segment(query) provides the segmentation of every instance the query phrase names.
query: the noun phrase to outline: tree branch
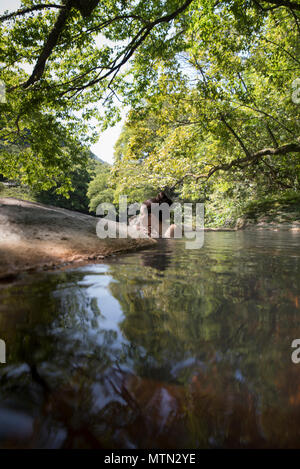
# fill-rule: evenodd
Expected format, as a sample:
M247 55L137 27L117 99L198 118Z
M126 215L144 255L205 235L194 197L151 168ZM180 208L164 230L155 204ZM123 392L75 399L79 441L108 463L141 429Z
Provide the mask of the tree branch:
M275 6L268 8L266 8L260 7L266 11L277 8L282 7L290 8L291 10L295 10L300 11L300 4L292 1L286 0L264 0L265 3L269 3ZM257 3L259 2L255 1L256 4L259 4Z
M236 159L227 164L223 164L213 167L204 178L208 179L216 172L220 170L224 170L226 171L234 167L238 167L243 168L248 166L265 156L272 155L284 155L288 153L295 152L300 153L300 143L294 143L294 142L282 146L277 148L266 148L252 154L247 157L240 159Z
M81 86L69 88L64 94L71 91L80 91L90 87L110 76L114 77L119 71L122 66L127 63L137 49L144 41L155 27L160 24L169 22L176 18L179 14L186 10L193 0L186 0L183 5L173 12L155 20L145 25L141 29L132 40L119 57L123 59L116 63L118 59L115 59L112 65L107 72L100 76ZM27 88L36 82L42 77L46 63L57 43L67 20L70 10L74 5L74 0L68 0L65 5L64 9L59 14L55 24L44 46L30 78L22 86Z
M271 128L267 122L266 127L268 132L273 142L275 147L278 148L278 146L279 146L275 136Z
M220 117L221 120L229 130L239 143L245 154L249 157L250 155L250 153L246 147L242 140L232 127L229 125L225 118L223 114L221 114Z
M265 148L254 153L250 154L244 158L234 159L230 163L226 163L220 164L211 168L207 174L201 174L199 175L191 173L187 173L170 188L173 189L183 182L188 177L195 179L197 182L199 179L203 179L206 181L213 176L216 172L221 171L227 171L235 167L242 168L242 169L246 167L256 163L260 160L265 156L281 155L285 155L293 152L300 153L300 143L292 143L286 144L276 148Z
M264 159L261 159L262 163L270 170L269 176L272 182L275 182L277 185L286 189L294 187L292 185L284 183L285 182L281 181L276 170ZM271 178L270 176L271 173Z
M72 7L72 2L69 0L66 1L64 8L60 12L46 42L45 42L44 46L32 73L28 80L23 84L23 88L27 88L36 82L41 78L43 74L45 69L46 63L52 52L54 48L57 44L60 36L64 28L69 15L69 13Z
M300 61L293 55L283 47L279 44L263 36L262 37L261 39L276 46L283 51L288 55L295 61L299 64L300 64Z
M0 22L6 21L16 17L18 16L22 16L28 13L39 11L49 8L62 9L66 8L65 7L64 5L52 4L41 4L28 8L20 9L14 12L4 15L0 17Z

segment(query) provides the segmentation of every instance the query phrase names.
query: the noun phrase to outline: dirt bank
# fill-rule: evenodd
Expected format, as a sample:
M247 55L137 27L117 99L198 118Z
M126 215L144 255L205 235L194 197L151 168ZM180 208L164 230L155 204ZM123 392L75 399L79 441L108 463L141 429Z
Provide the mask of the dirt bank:
M75 263L91 260L103 259L109 255L147 247L155 245L155 240L149 239L99 239L96 234L96 225L99 219L95 217L59 208L12 198L0 198L0 278L23 271L41 268L47 269L61 266L66 263Z

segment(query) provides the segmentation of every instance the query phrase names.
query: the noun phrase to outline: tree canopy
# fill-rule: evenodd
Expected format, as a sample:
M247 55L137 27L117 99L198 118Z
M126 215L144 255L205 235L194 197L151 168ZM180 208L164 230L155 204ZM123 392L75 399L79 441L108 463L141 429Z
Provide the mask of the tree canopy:
M1 152L0 171L4 176L18 178L29 185L38 181L46 188L57 185L64 191L70 188L69 171L74 162L84 165L86 161L82 149L94 142L97 137L95 122L100 121L103 128L119 119L120 102L132 106L122 137L123 141L114 171L114 180L120 189L141 186L180 188L181 195L197 193L214 185L221 174L225 185L249 180L257 174L256 184L267 181L270 186L295 189L299 183L299 105L292 100L292 87L299 74L300 64L299 55L300 5L294 1L227 0L219 1L204 0L128 1L66 0L55 3L23 0L19 10L0 16L0 78L6 85L7 102L1 105L0 126ZM4 144L18 146L18 151L11 152ZM99 112L99 103L103 104L104 113Z
M122 185L124 194L134 186L149 184L157 188L167 187L175 190L183 198L210 200L218 204L218 209L228 202L231 206L253 197L258 197L279 191L299 191L300 175L299 102L293 98L293 90L300 70L299 51L299 21L296 13L285 8L260 11L253 3L248 10L238 9L225 5L217 10L208 5L205 15L188 22L185 32L181 35L177 50L166 46L164 52L167 59L157 64L157 74L152 86L140 95L134 108L130 113L117 146L114 178L117 183Z

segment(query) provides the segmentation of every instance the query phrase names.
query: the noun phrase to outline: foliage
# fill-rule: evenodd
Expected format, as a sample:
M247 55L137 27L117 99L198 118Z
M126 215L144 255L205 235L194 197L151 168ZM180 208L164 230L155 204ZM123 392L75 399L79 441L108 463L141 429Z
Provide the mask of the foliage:
M38 200L43 203L61 207L66 209L79 211L85 213L89 213L89 199L87 194L89 185L95 174L104 164L99 162L91 156L83 169L80 165L74 165L71 169L70 174L70 178L72 186L72 189L66 198L64 195L57 194L54 188L50 189L47 191L41 191L37 193Z
M86 167L82 168L81 165L73 165L70 169L70 180L72 188L69 194L59 194L55 188L52 188L48 190L41 190L39 185L35 185L31 187L27 185L22 185L16 182L12 182L0 183L0 197L12 197L30 201L37 202L60 207L85 213L89 213L89 200L87 194L88 186L95 174L104 165L97 159L92 154L87 161Z
M28 201L35 202L37 201L37 197L31 189L27 187L16 185L18 186L8 186L6 185L2 182L0 182L0 196L1 198L10 197L18 198L19 199Z
M98 168L94 177L90 182L88 186L87 196L89 200L89 208L91 212L96 212L96 209L99 204L104 202L108 202L112 203L114 198L114 193L113 189L108 187L110 170L108 166L102 165Z
M154 41L153 51L171 29L173 19L187 8L192 0L187 0L184 5L180 0L152 1L146 3L142 1L89 1L89 8L83 8L83 3L78 0L63 0L55 5L46 1L42 5L36 0L23 0L19 11L0 17L0 78L6 85L6 103L1 104L0 127L0 141L18 146L20 151L11 153L2 148L0 154L0 173L30 186L39 184L40 188L46 190L59 185L58 192L65 193L72 187L69 175L73 163L79 164L78 156L89 145L95 142L98 136L95 130L95 118L104 126L119 119L119 111L114 100L115 93L121 90L126 81L116 75L124 64L129 61L140 44L146 39L150 45ZM100 115L99 102L105 103L105 115Z
M300 217L300 196L299 192L288 191L287 193L280 195L275 194L264 198L265 199L255 200L248 202L244 208L244 213L245 217L257 219L260 216L268 214L268 216L276 215L280 212L283 211L288 218L292 219L294 215Z
M1 138L0 153L0 173L5 177L12 180L17 180L20 184L32 187L35 190L48 190L54 187L56 193L67 196L73 187L71 177L74 166L83 169L88 163L89 152L77 141L69 135L62 126L55 125L51 132L51 128L45 123L32 122L32 124L28 124L24 130L24 136L11 140L5 140L5 137Z
M140 98L130 113L117 147L114 175L115 183L121 183L125 190L150 183L154 187L167 187L175 189L181 198L206 201L208 222L219 224L232 216L237 216L249 200L263 197L269 193L283 193L288 190L299 191L300 180L299 105L291 100L293 82L299 74L299 41L298 20L292 13L282 9L263 14L251 6L244 11L225 5L217 11L203 5L204 15L189 20L185 36L177 50L166 45L164 54L170 61L156 62L157 76L146 96ZM140 63L136 68L136 78L143 75L145 65ZM135 92L138 97L138 84Z
M72 187L70 175L74 165L85 166L86 162L82 155L98 137L95 126L98 121L105 128L120 118L120 100L132 107L127 123L116 149L116 162L105 198L111 199L111 188L115 199L121 191L141 199L146 194L167 186L175 189L182 199L211 201L213 205L223 198L230 208L237 200L241 205L250 198L264 196L267 191L299 190L299 105L291 99L294 83L299 74L299 4L288 0L223 0L215 4L208 0L122 1L85 1L85 9L79 0L63 0L55 5L48 3L39 4L37 0L22 0L20 11L0 17L0 78L7 86L7 102L1 105L0 126L1 151L0 172L27 185L45 190L56 187L56 192L66 194ZM13 144L19 149L11 153L4 147ZM102 113L98 103L104 104Z

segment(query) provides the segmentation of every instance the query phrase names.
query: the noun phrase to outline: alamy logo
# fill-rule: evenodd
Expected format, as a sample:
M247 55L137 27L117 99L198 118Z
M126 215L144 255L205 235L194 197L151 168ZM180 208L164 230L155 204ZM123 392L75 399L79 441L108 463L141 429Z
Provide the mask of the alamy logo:
M0 339L0 364L5 364L6 362L6 346L5 341Z
M298 104L300 104L300 78L298 78L294 80L292 84L292 91L293 89L292 95L292 99L293 103Z
M200 203L193 204L189 203L179 204L181 203L152 203L148 206L144 204L134 203L127 206L127 196L125 195L119 197L119 207L118 214L114 204L108 203L101 203L97 208L96 215L102 217L98 223L96 229L97 235L100 239L113 238L186 238L186 249L198 249L202 247L204 243L204 204ZM170 222L172 217L173 223Z
M5 84L1 79L0 82L0 104L2 104L6 103L6 88Z
M300 339L294 339L291 345L291 347L295 349L292 354L291 357L292 362L295 364L299 364L300 362Z

